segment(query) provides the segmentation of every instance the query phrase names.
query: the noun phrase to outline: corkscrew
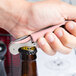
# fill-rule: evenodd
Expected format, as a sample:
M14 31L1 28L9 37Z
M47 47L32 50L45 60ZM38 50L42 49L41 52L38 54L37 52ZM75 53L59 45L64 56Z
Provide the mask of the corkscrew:
M18 50L19 48L27 45L28 46L36 46L37 44L36 43L38 38L43 37L47 32L51 33L52 32L57 28L60 26L64 25L65 23L62 24L54 26L50 26L35 32L30 35L19 38L14 41L11 42L9 46L10 53L14 55L18 54L20 52Z

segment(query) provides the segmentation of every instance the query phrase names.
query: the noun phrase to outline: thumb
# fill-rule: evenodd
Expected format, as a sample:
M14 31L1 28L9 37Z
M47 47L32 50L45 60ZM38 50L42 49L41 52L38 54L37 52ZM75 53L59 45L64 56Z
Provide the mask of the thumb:
M63 14L65 14L67 20L76 20L76 6L71 5L66 3L63 3L62 6L63 7L62 10Z

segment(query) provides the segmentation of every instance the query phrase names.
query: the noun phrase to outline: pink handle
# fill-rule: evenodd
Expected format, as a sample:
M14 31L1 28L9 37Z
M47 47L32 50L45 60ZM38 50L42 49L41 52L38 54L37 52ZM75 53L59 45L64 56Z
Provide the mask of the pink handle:
M54 26L44 30L31 34L33 41L36 42L38 38L43 37L47 32L51 33L52 32L57 28L62 25L57 25L55 26Z

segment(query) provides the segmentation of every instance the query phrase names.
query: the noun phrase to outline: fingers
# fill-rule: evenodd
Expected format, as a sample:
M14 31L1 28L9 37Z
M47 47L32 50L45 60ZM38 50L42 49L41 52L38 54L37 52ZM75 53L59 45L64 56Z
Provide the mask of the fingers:
M76 22L70 21L71 22L67 22L65 26L68 31L73 35L76 36Z
M39 46L40 46L40 48L42 48L42 50L44 50L44 52L48 53L49 55L54 55L57 51L64 54L67 54L71 52L72 48L76 48L76 23L72 21L70 21L65 24L65 28L66 28L66 30L65 29L60 27L55 30L54 33L48 33L45 35L45 38L41 39L38 40ZM66 30L68 30L66 31ZM68 31L68 32L67 32Z
M47 34L46 34L45 38L41 38L38 40L38 44L42 50L46 53L50 55L53 55L58 51L64 54L68 54L71 50L70 48L65 47L55 35L56 34L50 33L52 34L49 33Z
M71 48L75 48L76 46L75 47L76 43L76 37L74 37L74 36L70 34L62 28L57 28L54 33L56 34L56 35L62 43L64 46Z
M39 39L38 40L38 44L41 49L46 53L49 55L53 55L57 52L56 51L52 51L54 50L50 47L45 38L41 38Z
M52 34L47 34L45 37L48 42L50 46L54 51L58 51L64 54L68 54L71 50L71 49L64 46L60 41L55 34L51 33Z

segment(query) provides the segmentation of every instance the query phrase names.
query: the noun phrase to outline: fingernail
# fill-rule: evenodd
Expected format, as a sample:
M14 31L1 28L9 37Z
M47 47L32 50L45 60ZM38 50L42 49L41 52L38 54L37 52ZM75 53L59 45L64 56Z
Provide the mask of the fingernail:
M52 42L54 41L54 36L51 34L49 34L48 37L49 41Z
M71 31L74 27L74 25L72 24L68 24L68 27Z
M63 35L63 33L61 29L59 29L56 33L58 37L62 37Z
M40 44L42 45L46 45L44 44L46 43L44 38L41 38L40 40Z

